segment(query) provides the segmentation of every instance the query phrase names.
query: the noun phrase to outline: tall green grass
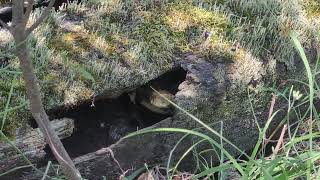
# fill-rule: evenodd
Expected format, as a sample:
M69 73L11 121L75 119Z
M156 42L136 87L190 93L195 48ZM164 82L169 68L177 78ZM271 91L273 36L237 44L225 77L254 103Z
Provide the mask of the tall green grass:
M8 143L18 155L20 155L25 162L25 165L19 166L16 167L0 174L0 179L6 175L13 173L18 170L30 168L34 170L34 171L43 175L42 179L50 178L54 178L58 180L62 179L57 176L58 177L50 177L48 174L49 168L54 168L51 162L49 160L47 167L44 172L40 169L36 167L36 165L31 162L20 149L16 146L12 137L8 137L8 136L5 131L5 127L6 123L8 123L7 119L8 117L8 113L10 113L14 111L16 111L29 105L29 101L23 102L19 104L12 107L12 99L15 94L15 84L19 74L20 75L22 74L18 71L6 71L6 67L0 67L0 72L3 73L13 74L9 92L6 99L6 104L4 108L0 113L0 141ZM57 169L57 174L59 173ZM10 84L10 82L7 83Z
M39 171L36 167L36 166L32 164L30 160L16 147L10 138L5 135L4 131L4 127L6 123L7 117L7 115L10 110L10 104L14 89L14 83L13 83L17 77L14 75L11 85L10 90L8 95L6 104L5 108L2 113L1 111L2 116L0 127L0 140L3 141L4 141L11 145L14 150L23 157L23 158L27 164L27 165L19 167L17 167L4 173L0 174L0 177L12 172L19 169L24 168L31 167L36 170Z
M259 138L254 148L250 154L244 152L223 136L222 130L219 132L203 122L199 119L160 94L158 94L168 101L174 106L200 125L205 130L212 133L208 136L200 130L193 130L174 128L168 128L146 129L135 132L128 135L123 138L128 138L148 133L171 132L169 133L185 134L177 143L168 156L168 160L166 168L167 172L167 179L172 179L179 174L179 166L186 155L191 154L197 159L197 164L202 164L193 175L191 179L214 179L214 174L220 179L224 179L228 171L235 169L243 179L294 179L298 178L311 179L319 179L320 173L317 161L320 161L320 153L319 149L320 145L316 145L316 141L320 136L319 127L314 128L319 122L319 115L313 101L318 100L317 92L320 92L319 86L315 78L319 74L318 65L320 58L318 58L315 64L311 65L297 36L294 32L290 34L292 42L300 56L305 68L307 82L299 80L292 80L295 84L290 87L286 87L282 90L275 88L269 88L273 94L269 115L264 127L261 127L257 124L259 131ZM288 113L279 125L277 129L283 129L287 137L280 139L283 143L278 152L273 151L271 155L265 152L267 136L267 131L272 120L279 111L285 111ZM172 162L173 157L173 153L185 137L194 136L200 139L187 149L181 156L177 162ZM196 151L197 147L204 142L212 145L212 149L209 149L205 152L212 152L213 157L218 154L220 159L220 164L216 165L212 165L205 159L201 156L201 152ZM245 160L233 157L224 147L225 142L238 150L238 153L245 157ZM274 109L274 104L276 100L281 98L288 104L287 109ZM308 122L306 133L297 133L300 127L305 127ZM296 88L301 86L306 90L302 93ZM255 112L254 108L251 104L251 109L256 122ZM222 140L219 142L213 139L215 136ZM127 179L133 179L132 175ZM271 137L275 134L271 132ZM216 150L220 150L220 155ZM303 147L302 144L308 144ZM288 127L287 131L284 127Z

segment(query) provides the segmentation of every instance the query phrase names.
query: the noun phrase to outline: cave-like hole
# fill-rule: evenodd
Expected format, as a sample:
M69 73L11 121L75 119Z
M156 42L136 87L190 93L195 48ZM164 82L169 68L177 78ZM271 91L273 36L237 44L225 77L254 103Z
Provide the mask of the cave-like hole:
M178 90L178 86L186 79L186 72L181 68L177 68L164 74L133 91L127 92L114 99L102 99L98 100L94 103L94 107L91 106L91 101L85 102L78 106L70 108L59 108L48 113L51 119L66 117L73 119L75 126L74 133L69 137L61 140L70 156L73 158L95 151L112 144L128 133L150 126L172 115L174 111L172 107L170 107L170 111L163 113L156 112L142 104L140 102L145 97L149 96L151 91L154 92L150 87L151 86L160 91L166 91L174 95ZM48 145L44 149L48 155L41 164L54 158ZM134 102L130 96L133 93L137 93ZM35 129L36 123L32 121L32 125Z

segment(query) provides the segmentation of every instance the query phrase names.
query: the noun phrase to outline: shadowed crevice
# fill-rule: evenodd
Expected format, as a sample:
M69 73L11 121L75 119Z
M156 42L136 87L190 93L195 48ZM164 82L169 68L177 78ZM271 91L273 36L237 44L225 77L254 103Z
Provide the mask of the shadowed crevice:
M124 93L118 97L113 99L101 99L95 102L93 107L91 100L75 107L58 109L48 113L50 117L59 118L66 117L74 120L75 127L73 135L63 140L61 140L72 159L88 153L94 152L104 147L106 147L114 143L124 136L131 132L147 127L159 122L164 119L173 115L174 111L173 107L168 107L169 110L164 113L160 113L153 111L141 102L147 100L150 96L151 92L155 92L149 87L151 86L160 91L166 91L174 95L178 92L178 86L186 79L186 72L181 68L177 68L160 76L159 78L155 79L131 92ZM54 159L48 145L45 149L47 156L41 164ZM135 92L135 99L129 97ZM31 125L35 128L36 124L32 121Z

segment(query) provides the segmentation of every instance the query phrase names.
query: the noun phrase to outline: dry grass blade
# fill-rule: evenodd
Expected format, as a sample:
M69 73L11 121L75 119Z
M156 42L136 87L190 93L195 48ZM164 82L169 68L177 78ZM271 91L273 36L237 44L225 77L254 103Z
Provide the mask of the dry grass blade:
M277 154L278 154L280 149L282 149L282 148L284 144L284 136L287 129L287 125L286 123L283 127L281 134L279 138L276 146L274 150L273 149L273 153L270 158L273 160L273 158L274 160Z

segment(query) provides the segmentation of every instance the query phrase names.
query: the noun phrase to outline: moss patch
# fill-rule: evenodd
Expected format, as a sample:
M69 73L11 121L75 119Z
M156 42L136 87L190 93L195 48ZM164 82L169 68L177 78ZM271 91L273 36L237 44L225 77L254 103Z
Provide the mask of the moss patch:
M310 18L311 17L319 17L320 15L320 1L316 0L304 0L304 8L306 12L308 17Z
M272 56L276 59L290 65L294 51L288 36L290 30L299 31L301 42L308 43L309 34L308 25L301 23L304 16L301 4L286 0L280 3L276 0L261 1L257 0L220 0L216 1L200 0L146 1L130 1L124 0L106 1L96 0L79 4L73 3L59 13L52 13L48 21L42 24L37 30L29 41L33 61L40 84L45 105L47 109L64 104L75 104L82 100L90 99L96 95L109 91L140 85L157 76L172 66L172 58L176 53L189 52L199 55L214 63L224 61L233 61L242 62L246 54L252 54L257 60ZM5 107L10 88L10 83L15 75L8 71L20 72L16 57L8 50L14 46L6 32L1 32L0 47L0 57L9 57L9 64L3 67L8 73L0 73L0 77L5 81L0 82L0 112ZM14 92L9 108L25 103L24 85L19 74L14 81ZM27 117L28 112L26 108L8 113L6 124L8 133L24 121L22 117ZM230 102L220 107L232 110L234 103ZM307 5L311 12L317 12L316 5ZM36 11L34 16L41 14ZM65 14L64 21L60 18ZM0 118L4 117L0 113Z

